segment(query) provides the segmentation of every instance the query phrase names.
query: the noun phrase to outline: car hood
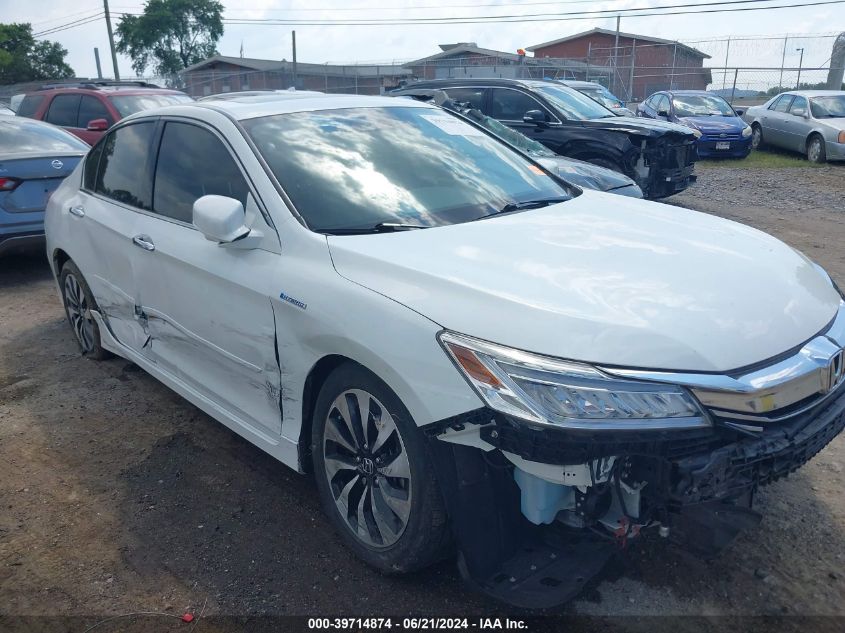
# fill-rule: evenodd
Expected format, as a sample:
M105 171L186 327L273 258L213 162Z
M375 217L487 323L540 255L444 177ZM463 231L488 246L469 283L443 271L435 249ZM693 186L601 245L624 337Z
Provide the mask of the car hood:
M834 118L829 118L815 119L819 124L831 127L835 130L845 130L845 117L838 117Z
M688 127L673 123L640 117L619 116L581 121L584 126L592 128L626 131L630 133L651 138L673 133L694 138L693 134Z
M542 156L534 159L539 162L568 182L597 191L610 191L625 187L634 187L639 188L633 180L621 173L586 162L557 156L551 157Z
M387 234L327 237L332 258L339 275L395 300L448 329L512 347L556 357L608 365L688 371L728 371L769 359L804 343L824 328L836 314L840 299L827 278L809 259L773 237L744 225L684 209L603 193L586 191L576 198L553 206L451 226Z
M685 125L689 124L706 134L736 132L740 131L745 127L745 123L738 117L730 116L693 116L679 118L680 123Z

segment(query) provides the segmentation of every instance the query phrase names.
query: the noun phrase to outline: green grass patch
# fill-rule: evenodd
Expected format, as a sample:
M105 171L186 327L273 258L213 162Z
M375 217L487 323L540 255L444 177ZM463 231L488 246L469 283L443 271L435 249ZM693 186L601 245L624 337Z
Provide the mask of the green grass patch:
M755 168L776 168L817 167L821 165L808 161L804 156L797 153L792 153L770 148L759 150L754 150L744 159L699 160L696 164L704 167Z

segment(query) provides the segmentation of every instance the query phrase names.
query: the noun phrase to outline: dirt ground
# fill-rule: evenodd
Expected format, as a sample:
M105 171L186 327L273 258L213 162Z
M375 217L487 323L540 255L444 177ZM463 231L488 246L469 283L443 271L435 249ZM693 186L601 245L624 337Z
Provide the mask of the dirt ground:
M130 612L162 612L178 615L188 610L205 615L371 615L504 614L508 611L465 588L452 562L403 578L386 578L362 565L345 550L320 511L313 482L290 471L201 412L130 363L118 358L99 363L80 357L66 322L46 263L40 257L0 261L0 630L13 628L9 615L79 616L74 631L107 617ZM765 517L759 529L743 536L715 561L701 561L657 539L638 544L619 556L604 577L561 612L570 615L715 615L845 615L845 437L839 437L800 472L762 491L757 502ZM818 260L845 286L845 167L795 168L757 173L728 164L699 168L700 182L670 202L727 217L769 231ZM227 629L210 618L202 631ZM97 632L123 630L114 622L98 627Z

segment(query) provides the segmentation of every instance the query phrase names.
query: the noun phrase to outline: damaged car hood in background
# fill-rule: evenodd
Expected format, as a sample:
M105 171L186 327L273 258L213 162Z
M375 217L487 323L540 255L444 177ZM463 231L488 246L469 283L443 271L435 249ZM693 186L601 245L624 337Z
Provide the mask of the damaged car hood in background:
M402 303L446 328L479 338L546 355L610 365L685 371L728 371L769 359L805 342L827 326L836 313L840 298L828 279L803 255L771 236L743 225L689 210L606 194L586 191L575 199L548 207L450 226L388 234L327 237L332 258L339 275Z

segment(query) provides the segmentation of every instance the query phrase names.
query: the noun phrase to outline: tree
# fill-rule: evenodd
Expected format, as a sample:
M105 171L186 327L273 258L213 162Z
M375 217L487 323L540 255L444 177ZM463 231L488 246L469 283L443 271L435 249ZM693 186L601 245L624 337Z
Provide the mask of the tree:
M36 41L32 33L31 25L27 23L14 23L10 24L0 24L0 84L8 84L47 79L60 79L74 76L74 70L64 61L68 51L57 42L44 41Z
M118 51L128 55L132 60L132 67L138 75L142 75L151 65L156 75L162 76L176 73L191 65L217 54L216 45L223 33L222 13L224 6L216 0L147 0L143 14L138 16L126 15L121 18L116 29Z

